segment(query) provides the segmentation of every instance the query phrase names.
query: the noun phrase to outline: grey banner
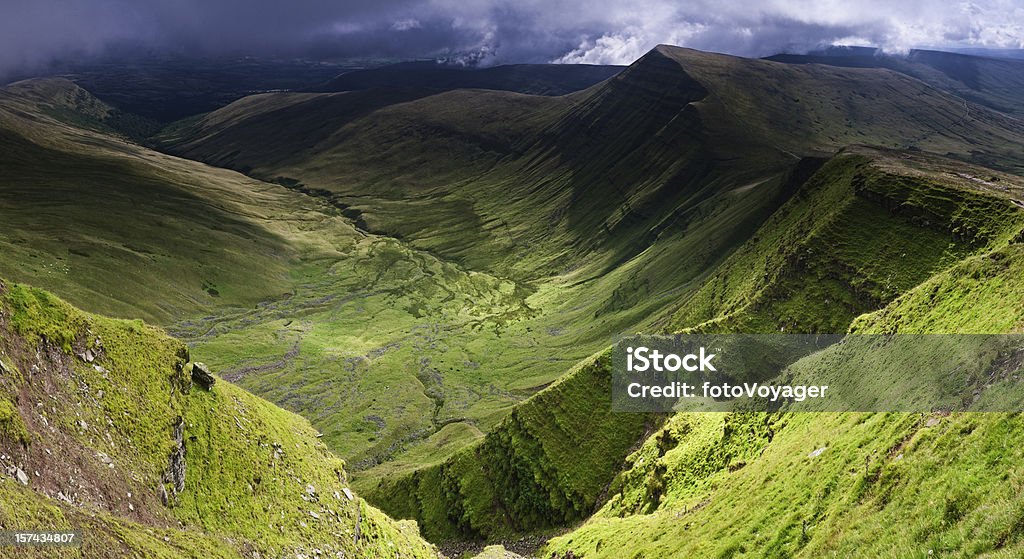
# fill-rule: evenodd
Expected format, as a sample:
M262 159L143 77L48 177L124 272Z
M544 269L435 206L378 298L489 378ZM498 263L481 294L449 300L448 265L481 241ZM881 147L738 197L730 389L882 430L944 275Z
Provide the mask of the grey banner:
M626 412L715 411L805 411L838 412L852 411L899 412L963 411L1024 412L1024 335L920 334L869 335L701 334L670 336L636 336L619 339L613 350L612 410Z

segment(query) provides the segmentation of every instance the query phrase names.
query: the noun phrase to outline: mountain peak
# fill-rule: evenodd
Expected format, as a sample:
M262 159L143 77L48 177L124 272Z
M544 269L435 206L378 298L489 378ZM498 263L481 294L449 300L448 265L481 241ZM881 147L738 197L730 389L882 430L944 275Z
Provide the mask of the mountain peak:
M666 96L679 85L670 76L685 76L689 85L706 91L706 95L692 101L710 133L720 139L714 142L721 157L741 157L750 150L773 150L798 156L825 155L849 144L866 144L889 148L915 148L947 154L947 144L957 136L979 137L975 150L998 154L995 159L1006 159L1012 146L1024 132L1017 123L981 107L971 107L962 99L896 70L878 67L842 67L823 64L787 64L774 60L746 58L659 44L621 74L619 80L644 81L644 88ZM956 65L940 68L948 74L964 74L967 70ZM988 131L998 127L997 141Z

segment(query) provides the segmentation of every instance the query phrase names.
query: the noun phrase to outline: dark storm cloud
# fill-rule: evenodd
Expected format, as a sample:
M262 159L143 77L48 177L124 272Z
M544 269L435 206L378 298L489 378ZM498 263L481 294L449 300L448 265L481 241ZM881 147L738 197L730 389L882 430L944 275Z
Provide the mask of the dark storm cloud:
M114 45L176 53L309 55L344 57L375 56L467 58L485 63L558 61L627 64L660 42L743 55L764 55L782 51L795 51L831 43L870 44L897 51L921 45L1021 47L1024 34L1024 0L983 0L952 2L945 0L762 0L757 2L734 0L647 0L643 2L599 0L130 0L0 0L0 71L31 67L56 59L95 55Z

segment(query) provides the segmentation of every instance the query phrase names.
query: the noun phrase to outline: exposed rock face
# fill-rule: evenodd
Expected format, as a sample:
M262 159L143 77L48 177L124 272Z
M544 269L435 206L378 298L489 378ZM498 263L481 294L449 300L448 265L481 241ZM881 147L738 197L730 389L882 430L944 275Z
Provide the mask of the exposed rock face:
M207 390L210 390L216 381L209 369L204 363L198 362L194 362L192 365L192 369L191 374L192 380Z
M186 456L184 442L184 419L179 417L173 431L173 436L176 446L169 457L167 469L163 476L163 484L170 484L174 496L183 491L185 486L186 464ZM170 499L165 486L161 485L160 492L161 501L166 505L169 505Z
M190 353L188 347L184 345L181 345L176 352L176 357L179 363L177 366L179 369L183 367L186 362L190 361Z
M175 360L174 367L175 373L171 381L172 389L179 389L183 394L188 394L192 386L192 380L190 374L187 373L185 369L190 360L189 348L183 344L181 344L175 354Z

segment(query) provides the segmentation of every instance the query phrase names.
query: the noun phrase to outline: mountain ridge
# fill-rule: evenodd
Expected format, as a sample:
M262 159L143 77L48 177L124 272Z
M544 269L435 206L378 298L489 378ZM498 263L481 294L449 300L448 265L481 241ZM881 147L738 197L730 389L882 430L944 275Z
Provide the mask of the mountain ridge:
M1011 58L1001 58L919 49L913 49L904 56L881 53L876 49L855 49L834 48L801 55L782 54L766 57L771 60L795 64L820 64L844 67L888 68L916 78L932 85L949 91L972 101L1009 114L1019 115L1024 97L1020 94L1024 72L1024 62Z
M552 65L548 64L514 64L477 68L428 61L400 63L376 68L347 72L319 86L308 89L317 92L330 92L403 87L411 87L435 90L468 89L487 89L539 95L562 95L583 89L612 76L621 70L622 66L577 64Z

